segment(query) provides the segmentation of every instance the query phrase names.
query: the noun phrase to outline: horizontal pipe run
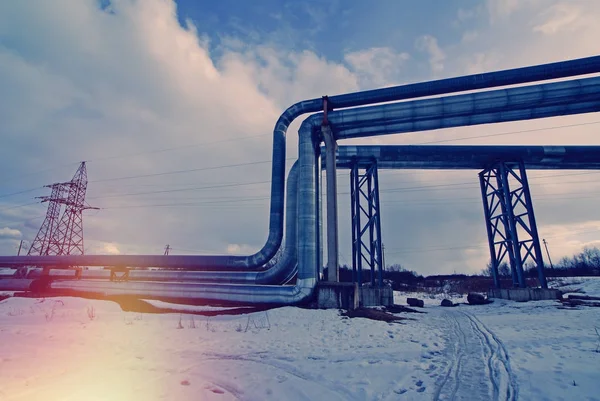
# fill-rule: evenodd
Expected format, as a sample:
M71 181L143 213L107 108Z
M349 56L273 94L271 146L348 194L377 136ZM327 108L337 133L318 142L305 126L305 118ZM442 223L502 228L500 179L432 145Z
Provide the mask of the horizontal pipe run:
M504 112L494 112L477 114L466 116L447 116L433 117L427 120L414 121L410 121L393 124L387 124L365 128L354 129L350 128L339 134L342 139L404 133L412 133L416 132L451 128L469 126L536 119L579 114L591 113L600 111L600 95L596 100L587 102L567 101L561 105L543 106L526 108Z
M369 146L342 146L338 147L337 162L337 168L350 168L354 163L358 163L359 168L366 168L376 159L379 169L469 169L480 170L489 168L499 162L512 163L517 164L523 160L527 169L570 169L575 170L600 169L600 146L508 146L458 145L393 145Z
M600 101L600 76L563 82L557 82L483 92L404 102L329 112L328 119L337 139L343 139L448 128L452 127L541 118L596 111L596 107ZM317 122L322 120L322 112L310 117Z
M299 280L295 286L283 286L216 284L148 282L114 282L103 280L58 280L52 281L47 289L50 293L80 295L78 294L91 294L99 296L113 296L122 295L142 297L146 299L185 299L189 301L222 301L230 303L240 303L254 305L269 304L288 305L301 303L308 300L312 295L316 283L315 279Z

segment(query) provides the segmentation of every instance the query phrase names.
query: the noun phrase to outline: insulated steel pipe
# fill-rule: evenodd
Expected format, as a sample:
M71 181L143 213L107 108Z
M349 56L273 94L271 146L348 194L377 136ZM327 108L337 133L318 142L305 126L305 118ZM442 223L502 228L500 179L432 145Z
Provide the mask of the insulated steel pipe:
M297 103L286 110L277 121L274 132L269 233L266 243L260 251L249 256L211 255L198 256L158 255L118 255L48 256L37 257L33 256L0 257L0 266L36 265L45 266L67 266L71 265L90 266L127 266L180 268L194 270L258 269L272 258L280 247L283 235L283 202L285 162L285 136L288 128L294 119L303 114L317 112L323 109L323 100L318 98ZM585 58L541 65L432 81L334 96L328 98L328 104L333 108L337 109L451 93L496 87L596 73L600 72L600 56ZM420 129L436 129L442 127L431 124L421 125ZM348 137L364 134L377 135L367 132L347 132ZM485 117L486 122L492 122L493 118ZM409 125L405 125L402 132L406 132ZM521 118L539 118L534 116L529 117L521 116ZM549 113L545 116L558 115Z
M593 77L561 82L548 83L469 94L457 95L431 99L410 101L345 110L328 112L328 120L337 139L344 139L449 128L453 127L505 122L595 112L600 110L600 77ZM323 117L321 112L310 117L314 125L319 124Z
M527 170L556 169L583 170L589 169L600 170L600 146L506 146L470 145L364 145L359 146L339 146L337 156L337 167L346 169L351 168L354 163L358 163L359 168L369 167L373 160L377 160L377 169L460 169L481 170L489 168L500 162L518 167L518 163L522 160Z

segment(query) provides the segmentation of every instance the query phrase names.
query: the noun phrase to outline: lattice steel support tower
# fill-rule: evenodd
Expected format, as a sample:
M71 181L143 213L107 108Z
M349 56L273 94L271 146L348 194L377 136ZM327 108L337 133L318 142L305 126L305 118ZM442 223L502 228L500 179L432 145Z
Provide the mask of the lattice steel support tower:
M362 268L364 262L371 271L371 285L376 286L375 272L377 269L379 288L383 287L383 274L381 228L379 189L377 163L375 159L365 170L364 174L361 174L358 163L354 163L350 172L352 228L352 247L353 281L362 286Z
M87 188L87 178L86 163L82 162L71 181L63 183L57 183L46 186L53 189L50 197L41 197L42 202L49 202L46 217L27 255L84 255L83 224L82 211L88 209L98 209L89 206L85 201L85 196ZM66 206L61 217L60 214L62 205Z
M485 220L490 250L493 280L495 288L500 288L500 281L498 268L507 256L510 264L513 285L522 288L526 287L524 268L527 261L532 260L538 269L538 277L541 287L548 288L544 270L544 264L541 249L525 167L523 162L516 163L499 163L492 167L484 170L479 175L482 195Z
M59 253L56 255L84 255L83 223L83 218L82 211L88 209L99 209L90 206L85 202L85 198L87 187L87 176L86 163L82 162L75 174L70 182L65 184L68 191L67 197L63 201L65 208L53 239L58 245Z
M50 185L44 186L52 189L50 196L39 197L42 203L48 202L48 209L44 220L37 234L28 251L28 255L57 255L58 251L56 244L51 241L58 228L61 208L65 193L65 187L64 183L56 183Z

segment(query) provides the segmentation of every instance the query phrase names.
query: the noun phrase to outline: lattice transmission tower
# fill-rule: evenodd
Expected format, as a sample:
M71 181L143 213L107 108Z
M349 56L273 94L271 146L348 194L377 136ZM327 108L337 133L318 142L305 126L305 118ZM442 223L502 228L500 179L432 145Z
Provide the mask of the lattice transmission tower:
M85 198L87 187L87 174L86 165L83 161L70 182L58 183L45 186L52 189L51 196L41 197L42 201L49 203L45 219L27 255L84 255L83 222L83 211L89 209L98 209L87 204ZM60 211L64 204L64 211L60 217Z

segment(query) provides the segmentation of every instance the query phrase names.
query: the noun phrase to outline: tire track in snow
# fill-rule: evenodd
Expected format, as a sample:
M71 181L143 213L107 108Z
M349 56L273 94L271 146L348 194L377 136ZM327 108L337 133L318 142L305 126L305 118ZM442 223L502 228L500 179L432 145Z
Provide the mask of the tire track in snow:
M337 395L343 395L343 400L355 400L357 399L354 393L345 387L331 382L324 383L324 379L321 377L314 377L308 374L306 374L295 368L291 367L287 364L269 360L257 359L253 357L238 355L230 355L214 353L203 353L206 357L201 359L201 361L214 360L219 360L224 361L226 360L244 362L251 362L264 365L281 370L299 379L313 383Z
M486 351L488 374L493 387L493 400L497 401L501 400L514 401L518 400L518 385L515 375L511 368L509 356L505 346L495 334L476 317L466 312L461 312L470 322L473 329L478 336L482 339L482 343L486 347Z
M437 387L433 397L434 401L447 398L445 397L441 397L444 390L448 382L452 381L452 389L450 392L449 400L454 400L460 384L460 379L462 364L462 360L465 354L466 342L466 337L456 317L452 314L446 314L445 317L448 322L453 335L452 337L456 339L456 341L453 345L453 356L450 367L441 382Z

